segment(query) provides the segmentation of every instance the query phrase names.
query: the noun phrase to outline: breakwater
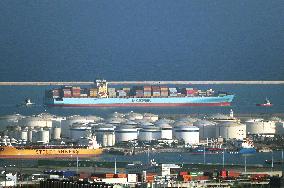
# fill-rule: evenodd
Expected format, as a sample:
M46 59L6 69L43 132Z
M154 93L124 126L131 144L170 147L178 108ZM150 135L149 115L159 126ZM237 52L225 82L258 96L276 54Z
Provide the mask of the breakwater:
M203 85L218 84L249 85L275 85L284 84L284 81L262 81L258 80L260 81L109 81L108 84L111 85L171 85L169 84L176 85ZM39 86L58 85L90 85L95 83L96 82L88 81L63 81L61 82L0 82L0 86Z

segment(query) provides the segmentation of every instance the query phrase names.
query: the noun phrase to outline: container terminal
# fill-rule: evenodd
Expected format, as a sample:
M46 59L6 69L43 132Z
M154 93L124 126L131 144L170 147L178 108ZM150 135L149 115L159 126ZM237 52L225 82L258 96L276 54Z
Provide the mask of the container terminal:
M97 160L101 155L126 156L133 156L149 152L164 155L168 153L189 153L193 155L199 155L201 159L205 156L214 154L219 155L225 153L229 155L242 154L253 154L263 152L283 151L283 140L284 126L283 115L273 116L265 116L237 115L231 110L228 114L198 115L159 115L147 113L142 114L133 112L125 113L116 112L106 117L101 117L93 115L85 116L76 115L63 117L45 113L32 116L25 116L18 114L7 115L0 118L1 130L1 146L0 157L6 167L6 171L19 168L7 166L11 164L19 166L19 161L38 159L35 168L22 166L22 172L29 178L36 172L40 174L44 173L44 169L56 170L67 170L73 168L79 181L88 177L88 181L107 179L106 174L114 172L117 165L116 174L122 173L123 179L116 179L119 175L114 175L107 180L102 180L107 184L128 184L127 179L129 174L136 174L138 184L139 175L144 171L139 164L127 164L119 161L115 165L113 161L105 162ZM164 182L160 179L163 171L157 173L152 166L142 165L149 177L146 183L153 184L174 182L193 183L207 182L216 183L216 180L228 183L233 173L238 174L239 181L250 182L261 180L262 184L269 184L271 177L277 176L281 178L280 169L283 159L271 159L258 166L253 166L241 164L211 164L207 163L201 164L192 164L185 162L181 164L178 159L174 165L178 165L181 171L176 171L174 176ZM95 150L101 152L96 152L94 156L90 156L91 163L79 153L73 153L72 148L88 148L91 138L95 138L96 146ZM36 155L25 155L26 150L38 150ZM221 175L225 168L227 178L220 180ZM160 163L158 168L166 167L169 163ZM11 156L22 156L14 162ZM58 148L64 156L55 154ZM137 168L137 172L129 171L129 165L133 169ZM197 179L193 176L195 172L200 172ZM278 175L270 174L272 168ZM254 175L246 175L247 172L254 172ZM12 152L6 149L18 148ZM208 173L208 165L213 170ZM41 158L46 158L47 162L43 162ZM215 172L215 177L209 174ZM90 174L86 177L81 175ZM226 176L224 171L222 176Z

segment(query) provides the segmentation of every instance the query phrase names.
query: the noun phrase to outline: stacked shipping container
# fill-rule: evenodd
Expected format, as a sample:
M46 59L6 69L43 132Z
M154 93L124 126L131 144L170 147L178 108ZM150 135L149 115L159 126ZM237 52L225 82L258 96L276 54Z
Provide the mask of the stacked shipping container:
M114 98L118 95L116 95L116 91L115 88L108 88L108 95L110 98Z
M66 98L68 98L72 97L71 89L69 88L63 88L62 91L62 96Z
M115 88L108 88L108 96L109 98L113 98L120 97L120 98L131 97L143 98L143 97L147 98L156 97L182 97L189 96L187 97L202 96L210 96L214 95L214 91L212 89L205 91L199 90L192 88L182 88L182 89L174 87L169 88L166 86L145 86L141 87L139 86L135 86L137 87L129 88L123 88L119 90ZM82 89L79 87L64 86L66 87L64 87L60 89L54 89L49 91L47 94L53 98L58 98L63 97L68 98L73 97L77 98L82 97L90 97L94 98L98 97L98 88L88 88Z
M136 92L135 96L138 98L143 98L144 96L143 90L136 90Z
M98 92L97 88L90 88L89 92L89 96L92 97L97 97L97 92Z
M160 87L161 91L161 96L164 97L168 97L169 93L168 91L168 87L166 86L162 86Z
M144 97L151 97L152 95L152 91L151 86L144 86L144 90L143 88L144 92Z
M177 97L177 89L175 88L169 88L169 96L172 97Z
M79 87L72 87L71 89L72 97L80 97L81 92L81 88Z
M123 90L117 90L118 96L118 97L123 98L127 96L127 93Z
M161 91L160 86L152 86L152 96L155 97L160 97L161 95Z

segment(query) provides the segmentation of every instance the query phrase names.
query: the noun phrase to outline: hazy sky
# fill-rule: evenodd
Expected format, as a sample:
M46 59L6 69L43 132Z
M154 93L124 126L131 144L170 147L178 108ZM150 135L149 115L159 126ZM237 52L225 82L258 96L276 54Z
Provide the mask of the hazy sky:
M146 0L135 1L131 0L64 0L0 0L0 81L5 81L90 80L101 77L111 80L250 80L284 80L284 0L278 0Z

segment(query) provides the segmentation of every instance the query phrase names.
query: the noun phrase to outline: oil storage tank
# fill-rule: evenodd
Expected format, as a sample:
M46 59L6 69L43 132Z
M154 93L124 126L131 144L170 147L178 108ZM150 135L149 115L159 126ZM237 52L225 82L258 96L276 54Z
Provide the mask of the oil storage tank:
M75 123L71 125L70 130L70 138L74 140L78 140L83 137L86 137L91 131L92 127L89 127L88 124L80 123Z
M191 145L198 144L199 142L199 128L194 126L182 125L176 125L174 128L174 138L178 140L182 140L184 141L186 145Z
M247 134L252 135L259 135L267 137L274 137L274 136L276 133L276 122L274 121L269 121L271 120L266 121L262 119L250 119L245 122L246 126L246 128Z
M94 118L95 119L97 120L96 118L84 117L85 116L73 115L75 116L70 116L66 118L67 119L61 121L61 127L62 131L61 136L65 138L69 138L71 136L70 133L70 129L72 125L72 124L76 123L80 123L84 124L85 122L85 124L95 122Z
M159 116L155 114L147 113L146 112L143 116L143 119L152 121L153 122L157 121L159 118Z
M139 113L135 113L132 111L130 112L126 114L125 113L125 118L129 120L134 120L132 121L136 120L141 119L139 120L143 119L143 115Z
M216 123L212 122L213 121L203 120L199 120L195 122L194 121L193 125L199 128L199 133L200 139L215 138L216 136Z
M50 139L49 135L49 131L50 130L46 129L41 128L37 133L38 137L37 135L37 142L40 143L45 144L49 143Z
M36 127L40 127L45 128L43 127L51 128L52 126L52 120L49 118L38 116L27 116L29 117L25 117L19 120L18 119L18 124L21 126L34 128Z
M59 139L61 139L61 127L54 127L52 132L53 132L52 136L53 134L52 139L58 140Z
M163 139L172 139L172 130L173 132L172 128L173 129L171 125L166 123L160 123L155 126L159 127L161 130L161 134L160 138Z
M17 125L19 120L25 117L19 114L13 114L11 115L6 115L0 116L0 131L1 131L5 130L7 126L13 125Z
M114 132L115 126L114 126L111 124L104 124L96 126L94 131L95 131L96 138L98 143L104 147L108 146L112 146L115 145L115 136Z
M143 141L148 141L157 140L161 138L161 128L153 126L143 126L142 129L140 129L138 137L138 140Z
M227 139L231 139L244 140L242 139L246 138L246 126L247 125L236 122L231 121L231 122L218 123L216 126L216 136L217 138L220 137Z
M20 139L24 141L27 141L28 139L28 130L26 129L25 129L21 130L21 132Z
M136 140L138 135L138 131L136 127L129 125L123 125L121 126L117 126L115 129L115 143L123 142L125 141Z

